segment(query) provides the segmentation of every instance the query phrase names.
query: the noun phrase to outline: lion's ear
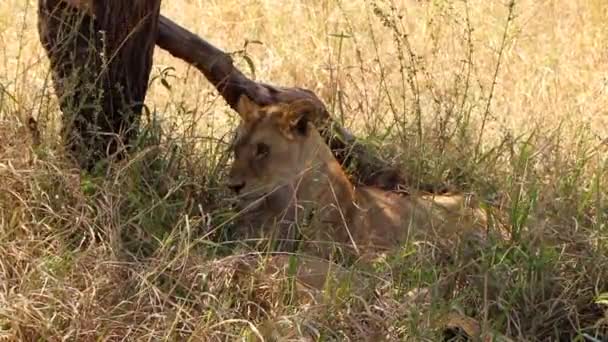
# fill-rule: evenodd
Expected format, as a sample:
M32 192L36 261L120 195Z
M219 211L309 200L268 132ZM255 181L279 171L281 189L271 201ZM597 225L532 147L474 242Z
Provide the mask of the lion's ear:
M321 116L319 107L315 102L308 99L303 99L290 103L285 113L284 124L290 133L295 136L307 136L311 127L311 123L315 123Z
M297 115L293 116L290 122L290 128L293 133L297 135L304 136L308 135L310 116L308 112L304 112Z
M308 135L310 129L309 127L310 117L309 113L305 112L299 113L292 113L285 115L280 119L279 123L279 127L284 136L290 139L294 139L297 137L304 137Z
M241 95L238 101L236 108L237 113L239 114L244 121L249 121L257 118L259 114L260 106L254 102L246 95Z

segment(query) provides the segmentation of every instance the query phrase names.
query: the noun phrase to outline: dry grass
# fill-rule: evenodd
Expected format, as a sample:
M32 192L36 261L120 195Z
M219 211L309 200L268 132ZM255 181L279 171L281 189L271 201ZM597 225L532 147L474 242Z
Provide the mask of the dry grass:
M481 250L475 267L462 267L457 261L438 264L417 246L408 246L375 265L349 267L371 279L365 291L339 286L302 304L279 279L235 278L231 264L220 257L249 252L251 247L229 242L232 213L222 204L227 195L222 184L226 166L225 135L234 124L234 116L195 70L157 50L155 75L169 73L170 90L155 81L146 102L156 112L146 126L141 152L101 175L82 175L63 159L57 148L58 109L49 84L48 65L36 34L36 2L31 0L0 1L0 340L233 340L237 339L390 340L436 340L435 318L454 307L481 321L485 331L498 331L517 340L562 340L597 341L608 338L608 93L608 25L608 3L603 0L518 0L513 7L502 1L284 0L165 1L162 12L226 50L239 51L247 39L264 42L247 46L258 78L275 84L306 86L321 95L335 115L408 171L417 181L449 183L462 190L473 191L504 212L511 229L511 240ZM441 289L452 288L424 303L412 303L405 294L416 288ZM41 145L35 147L26 127L29 116L38 119ZM466 273L477 282L454 283L457 274Z

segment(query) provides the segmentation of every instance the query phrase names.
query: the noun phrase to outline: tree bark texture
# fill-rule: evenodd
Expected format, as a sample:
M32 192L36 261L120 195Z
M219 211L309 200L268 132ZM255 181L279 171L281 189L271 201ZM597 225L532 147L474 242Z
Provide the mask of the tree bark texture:
M50 61L54 86L63 115L62 135L70 154L77 160L82 168L90 169L99 161L116 154L122 154L136 136L139 120L148 86L155 44L157 37L160 0L94 0L90 9L92 16L87 12L77 10L61 0L39 0L38 26L40 39Z

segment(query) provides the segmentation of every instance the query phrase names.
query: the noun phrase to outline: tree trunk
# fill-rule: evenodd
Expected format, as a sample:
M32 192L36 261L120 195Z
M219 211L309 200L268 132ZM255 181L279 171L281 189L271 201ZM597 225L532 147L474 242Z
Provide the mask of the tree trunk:
M69 152L78 162L82 168L90 169L99 161L111 156L122 155L133 141L138 129L139 119L147 90L155 43L157 37L160 0L94 0L90 9L93 17L83 11L79 11L61 0L39 0L38 28L41 42L50 60L54 85L63 115L62 135Z

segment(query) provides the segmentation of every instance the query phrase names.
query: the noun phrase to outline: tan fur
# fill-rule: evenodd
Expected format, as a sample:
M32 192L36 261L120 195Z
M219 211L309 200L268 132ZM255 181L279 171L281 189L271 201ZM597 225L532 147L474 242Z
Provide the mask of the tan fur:
M480 209L471 206L464 195L447 195L437 196L412 194L404 196L369 187L354 188L323 139L310 121L306 121L306 106L301 104L295 107L289 105L260 108L243 96L238 108L243 121L239 128L235 145L235 159L230 172L232 186L240 185L241 208L253 218L252 224L255 230L256 225L268 226L279 223L278 229L286 229L287 225L310 219L306 226L311 227L302 232L305 241L330 241L339 246L348 246L358 253L366 255L398 246L407 241L430 241L434 243L451 243L466 235L482 235L486 224L486 217ZM315 253L325 257L332 251L331 244L317 243ZM260 144L265 144L269 150L267 155L256 155Z

